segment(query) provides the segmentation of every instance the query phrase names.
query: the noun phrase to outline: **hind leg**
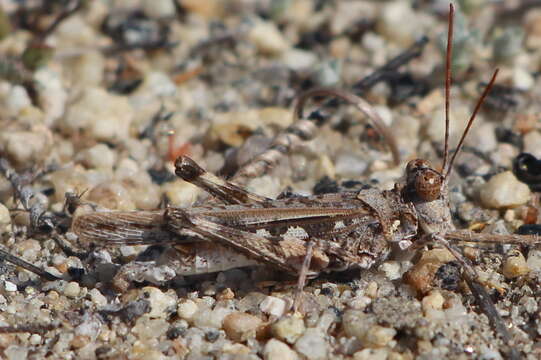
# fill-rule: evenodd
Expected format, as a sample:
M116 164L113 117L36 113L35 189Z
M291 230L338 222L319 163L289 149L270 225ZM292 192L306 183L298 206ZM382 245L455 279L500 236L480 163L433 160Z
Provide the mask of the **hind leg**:
M179 156L175 162L175 174L184 180L193 184L209 193L226 204L230 205L239 204L260 204L269 203L273 200L247 191L236 185L220 178L208 172L202 168L194 161L190 158L185 156Z

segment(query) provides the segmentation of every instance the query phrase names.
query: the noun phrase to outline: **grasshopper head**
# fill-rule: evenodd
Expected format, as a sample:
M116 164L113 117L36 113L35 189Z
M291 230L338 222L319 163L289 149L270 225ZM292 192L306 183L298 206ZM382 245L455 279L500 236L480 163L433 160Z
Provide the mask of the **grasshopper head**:
M438 199L440 196L442 191L442 187L445 181L443 175L431 167L430 161L420 159L409 161L406 168L406 193L408 197L413 200L429 202Z

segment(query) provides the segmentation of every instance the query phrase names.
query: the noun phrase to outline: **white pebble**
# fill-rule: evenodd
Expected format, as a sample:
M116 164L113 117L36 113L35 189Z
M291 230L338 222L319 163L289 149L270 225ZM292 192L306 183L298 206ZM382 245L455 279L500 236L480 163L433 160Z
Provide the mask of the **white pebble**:
M377 325L375 325L369 329L365 335L363 339L363 343L371 347L383 347L387 345L393 339L396 334L396 330L392 328L385 327Z
M200 191L195 185L191 184L180 179L163 184L162 189L163 193L167 196L173 206L178 206L182 207L187 206L191 206L196 199Z
M253 42L260 53L273 56L281 54L289 48L289 44L277 27L273 23L262 21L258 21L249 32L248 36L249 40Z
M508 255L503 265L502 272L507 279L513 279L527 274L531 270L527 265L526 260L520 251L516 250L512 250Z
M4 287L6 291L11 292L16 292L17 290L17 285L9 281L4 281Z
M304 333L305 329L304 321L300 318L295 316L288 316L290 317L283 318L273 324L271 329L274 336L289 343L293 343Z
M277 297L271 296L267 296L259 305L261 312L277 317L281 317L285 313L286 307L286 302L282 299Z
M484 206L491 208L503 208L514 207L525 204L530 199L531 193L527 185L517 180L511 171L506 171L492 177L480 190L480 199Z
M4 356L5 354L7 360L14 360L27 359L28 353L28 347L15 345L11 345L5 349L4 352Z
M23 131L5 132L0 135L0 150L4 150L7 156L12 159L15 163L22 165L39 162L49 155L52 142L52 134L46 129L39 128L32 131Z
M153 287L146 287L142 289L147 296L147 298L151 305L151 310L148 316L152 318L165 318L169 316L169 310L173 308L176 304L176 299L170 295L161 291L157 288Z
M211 311L207 309L200 309L194 317L194 325L198 327L208 327L218 329L222 328L223 321L226 316L233 312L233 310L228 308L216 308Z
M98 289L94 288L89 291L89 294L92 301L96 306L101 307L107 305L107 301L106 297L102 295L100 291Z
M397 261L386 261L380 265L378 269L378 270L383 272L389 280L395 280L401 278L402 274L401 273L401 267L399 262Z
M294 48L293 48L283 53L281 60L288 68L294 71L299 71L308 70L314 67L318 59L316 55L312 52Z
M170 17L175 15L175 11L174 0L143 0L141 5L143 11L148 17L153 18L157 18L157 19L165 17Z
M0 233L2 233L11 222L11 219L10 214L8 209L4 204L0 203Z
M496 148L498 144L495 133L494 126L492 123L485 122L480 124L480 126L473 127L470 136L466 139L466 144L471 146L483 153L489 153L493 152Z
M343 325L345 334L350 337L355 337L359 339L363 339L367 332L370 328L372 324L371 323L368 315L361 310L347 310L343 316Z
M178 316L182 319L184 319L190 323L193 319L198 310L198 305L193 301L188 299L178 304L177 308L177 312Z
M146 106L151 103L157 98L172 96L176 93L176 86L175 84L168 75L162 72L154 71L145 75L143 82L137 89L136 91L130 98L131 103L137 108L142 106Z
M323 360L329 358L329 348L325 339L325 334L321 330L314 328L308 328L304 334L297 340L294 347L296 351L303 355L308 359L313 360Z
M29 240L24 240L18 243L17 246L18 252L22 254L23 258L27 261L32 262L36 260L41 250L41 245L39 241L32 239L27 239Z
M89 134L97 140L117 142L120 140L126 139L129 135L129 127L134 115L132 108L125 97L107 93L103 88L86 88L78 99L69 108L59 124L62 130L68 133L75 133L83 131Z
M137 321L135 326L131 330L131 332L137 335L141 338L142 342L148 343L150 341L158 338L166 332L169 327L169 323L164 319L159 318L157 319L153 319L148 316L141 316ZM156 357L148 357L148 359L156 359Z
M223 328L229 338L235 341L239 342L243 342L251 338L255 338L256 332L262 324L262 320L257 317L256 316L241 312L233 312L225 317L223 321Z
M366 169L368 165L366 161L364 161L354 154L348 153L344 153L337 156L335 164L335 170L337 175L341 177L348 178L354 178L358 177L363 174Z
M416 15L412 9L410 2L398 1L392 1L384 5L382 12L377 24L377 28L383 35L388 40L402 46L408 46L413 41L415 32L419 24L416 20Z
M280 179L275 176L264 175L266 176L263 176L251 179L246 186L248 191L254 192L259 195L274 198L279 194L280 194L283 188L280 183Z
M528 253L527 265L531 271L541 271L541 250L537 249L531 249Z
M104 57L100 51L94 51L90 49L75 57L69 65L71 65L67 70L72 81L77 88L82 89L89 87L101 86L103 79L103 75L105 72L105 61Z
M430 294L422 298L422 307L425 312L431 309L442 310L445 299L444 298L439 291L435 290L430 292Z
M523 67L517 66L513 69L513 83L516 88L526 91L532 88L532 87L535 83L535 80L528 70L527 72Z
M87 199L109 209L122 210L135 210L135 205L133 202L129 193L122 184L112 181L114 182L105 182L95 186L90 192L89 190Z
M68 98L68 94L62 83L62 77L57 71L51 70L48 66L37 70L34 75L34 79L37 85L36 88L41 109L44 111L45 119L45 124L50 125L56 121L64 114L66 105Z
M112 169L115 162L115 152L110 149L106 144L99 143L81 153L80 156L86 167L91 168L99 168Z
M266 360L296 360L300 357L286 344L278 340L274 339L270 339L265 345L263 352L263 358Z
M70 298L74 298L77 297L80 293L80 289L81 291L79 284L76 282L68 282L70 283L66 284L63 290L64 295Z
M21 110L32 105L31 101L24 87L20 85L15 85L11 87L11 88L9 93L3 102L5 102L6 110L8 110L10 114L14 115L18 115Z
M537 158L541 158L541 132L535 130L527 133L523 138L524 145L523 152L526 152L531 154L537 157Z
M32 334L29 339L29 343L32 345L37 346L35 345L40 345L42 341L42 337L38 334Z
M388 359L389 352L386 348L378 349L367 348L357 352L353 354L353 359L356 360L384 360Z

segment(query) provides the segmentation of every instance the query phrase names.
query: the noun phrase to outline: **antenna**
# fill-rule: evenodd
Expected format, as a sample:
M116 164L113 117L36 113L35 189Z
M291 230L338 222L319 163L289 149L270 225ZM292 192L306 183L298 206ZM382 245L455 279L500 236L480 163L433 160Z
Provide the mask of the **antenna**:
M454 20L454 6L450 2L449 7L448 23L447 46L446 56L445 77L445 128L444 151L444 155L442 169L443 171L445 169L447 164L449 152L449 127L450 121L449 117L450 101L451 73L452 45L453 40Z
M499 69L496 69L494 72L490 81L484 90L476 105L474 110L469 120L460 140L452 157L446 169L443 169L443 175L445 180L447 181L451 172L453 164L463 144L465 138L470 129L477 114L486 97L493 86L497 76Z

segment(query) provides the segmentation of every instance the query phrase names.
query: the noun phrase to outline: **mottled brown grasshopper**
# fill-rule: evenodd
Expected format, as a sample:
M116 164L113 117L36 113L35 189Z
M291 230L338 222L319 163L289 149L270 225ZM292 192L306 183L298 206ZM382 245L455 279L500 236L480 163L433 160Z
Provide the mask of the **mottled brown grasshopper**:
M214 201L186 209L173 207L150 211L118 212L94 212L76 217L72 226L81 247L123 245L167 245L159 257L150 262L128 264L120 271L133 280L146 280L155 267L165 267L171 270L163 279L167 280L175 276L220 271L242 266L261 264L268 265L299 277L299 294L307 276L315 276L322 271L339 271L354 267L366 269L387 258L393 247L402 249L419 248L430 242L437 243L452 252L464 270L464 276L487 315L507 343L512 341L507 328L490 300L484 287L477 282L475 271L469 262L450 242L459 241L499 243L534 244L539 240L534 236L504 235L483 235L455 229L449 208L448 181L456 157L483 101L495 81L497 70L480 98L452 157L449 159L448 141L449 135L449 92L451 80L450 66L453 20L453 7L450 8L446 76L446 119L445 152L442 171L438 172L427 161L419 159L407 163L405 175L391 190L382 191L374 189L313 196L294 196L272 199L253 194L235 184L264 172L289 150L293 142L312 137L315 127L310 121L300 120L286 133L276 138L270 150L262 154L240 170L229 183L205 171L188 157L180 157L175 161L176 175L205 190L222 203ZM368 103L355 96L338 90L316 89L299 96L294 114L301 119L304 102L312 96L331 95L340 97L354 104L372 119L376 128L387 138L394 156L398 160L398 152L392 136Z

